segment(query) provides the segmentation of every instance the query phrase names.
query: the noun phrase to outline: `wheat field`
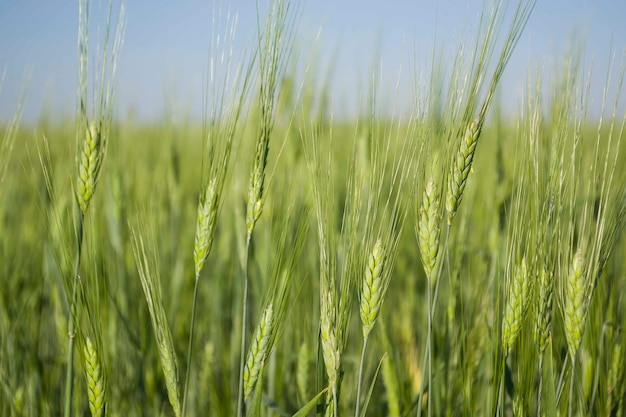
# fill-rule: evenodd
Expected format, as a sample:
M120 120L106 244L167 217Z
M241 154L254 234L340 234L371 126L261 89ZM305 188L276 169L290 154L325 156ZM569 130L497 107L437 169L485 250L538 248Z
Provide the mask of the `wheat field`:
M124 38L124 6L112 7L102 48L89 44L88 0L79 0L77 111L73 120L22 123L20 102L0 131L0 416L344 416L625 416L626 243L622 240L626 209L626 176L623 139L626 120L620 95L605 93L601 117L590 116L590 76L582 64L582 49L569 48L546 83L542 72L530 70L522 104L514 116L506 115L497 96L508 64L535 6L535 0L487 3L472 38L457 47L455 56L438 56L407 85L415 99L408 115L384 107L397 91L382 91L375 72L364 87L364 111L350 118L336 118L326 73L296 46L297 4L276 0L270 3L248 51L231 61L236 22L222 15L224 32L214 35L211 53L215 69L207 79L203 121L145 123L115 113L117 62ZM626 67L617 57L605 83L606 92L620 92Z

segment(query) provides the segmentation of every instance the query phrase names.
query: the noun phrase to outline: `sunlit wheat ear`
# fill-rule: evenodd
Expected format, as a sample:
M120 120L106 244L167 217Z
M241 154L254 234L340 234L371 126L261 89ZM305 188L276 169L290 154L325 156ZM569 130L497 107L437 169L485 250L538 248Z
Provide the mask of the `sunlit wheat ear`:
M87 337L83 349L85 364L87 383L89 406L92 417L99 417L103 415L105 394L106 388L104 374L102 370L96 349L89 337Z
M266 29L266 33L259 39L261 50L259 57L259 70L261 75L260 102L260 121L255 148L255 156L250 176L246 214L246 222L248 238L250 237L257 221L260 217L264 206L264 190L269 147L274 121L274 111L275 97L283 68L282 66L286 51L284 42L290 37L290 30L287 18L288 4L279 1L271 12L272 21Z
M81 144L78 157L78 172L76 188L76 198L83 215L86 213L96 188L99 174L106 150L106 138L103 138L101 130L95 125L91 125L86 131L85 136Z
M481 132L479 120L477 119L470 123L465 133L464 137L460 140L459 145L453 159L448 175L448 187L446 197L446 209L448 213L448 224L451 224L460 204L466 184L472 165L476 146Z
M174 411L175 416L181 416L181 408L178 384L178 372L176 362L175 354L172 341L167 342L162 340L158 342L158 348L162 366L164 372L169 401Z
M205 264L206 260L211 248L216 223L217 213L218 193L216 187L216 180L214 179L208 183L205 193L201 198L198 205L197 220L194 248L194 260L196 277L198 277Z
M439 245L440 233L439 196L436 187L431 176L424 191L421 206L419 212L419 217L417 225L417 230L418 242L423 265L427 278L430 279L437 260Z
M508 293L503 322L502 341L505 354L508 355L513 344L519 334L524 319L526 314L531 285L531 280L529 276L525 258L524 258L514 272L513 276L508 288Z
M377 318L383 301L384 293L383 270L385 265L384 258L384 249L381 239L378 239L375 244L366 266L361 295L360 312L362 323L363 337L367 339L371 330L373 327Z
M335 387L337 386L340 362L340 355L339 346L336 333L335 315L333 314L334 304L334 300L327 289L321 290L321 305L320 328L320 333L323 357L330 386Z
M253 337L252 343L249 349L245 365L244 374L244 398L248 398L251 394L256 384L261 370L264 365L268 352L270 338L274 321L272 303L266 309L256 330Z
M571 269L565 281L563 313L565 332L567 342L570 356L573 360L581 343L584 330L587 303L586 302L587 294L584 272L584 260L582 252L579 250L573 257Z
M551 332L552 314L553 292L554 285L552 273L545 268L541 268L538 277L538 289L535 308L535 319L534 336L538 349L541 355L545 351Z
M260 217L263 209L263 196L265 177L265 173L269 148L269 132L263 131L262 135L268 135L257 141L254 164L251 173L248 194L248 200L246 214L246 222L248 235L250 235L256 223Z

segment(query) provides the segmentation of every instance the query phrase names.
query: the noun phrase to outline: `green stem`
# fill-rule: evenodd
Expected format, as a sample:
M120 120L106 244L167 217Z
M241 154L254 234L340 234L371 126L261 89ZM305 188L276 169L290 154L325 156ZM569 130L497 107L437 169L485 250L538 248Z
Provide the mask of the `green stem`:
M563 391L563 388L565 373L567 366L568 362L566 359L563 364L562 370L560 374L559 381L557 388L557 394L556 401L558 405L560 403L560 399Z
M502 367L500 377L500 386L498 394L498 399L496 409L496 417L500 416L501 414L501 408L503 405L504 390L505 368L506 356L505 356L502 363Z
M428 361L428 373L429 393L432 393L432 324L436 307L436 303L438 298L440 279L442 274L443 266L443 261L440 259L437 264L437 272L434 291L434 295L431 290L432 283L431 281L432 277L428 276L428 294L427 313L428 317L427 340L427 347L423 359L422 364L426 364ZM417 417L421 417L423 396L425 387L423 381L422 382L418 398ZM447 253L450 233L450 225L448 225L444 245L444 253ZM432 395L429 395L428 404L428 415L431 416L431 407Z
M187 397L190 379L190 373L192 365L192 348L194 335L195 323L196 312L197 298L198 289L199 275L196 275L193 295L191 320L187 354L187 365L185 381L183 396L182 413L183 417L186 415L186 411Z
M356 406L355 417L359 417L361 392L362 378L364 363L366 348L368 339L366 336L363 341L362 351L361 356L359 368L358 379L357 389Z
M66 383L65 391L64 414L65 417L70 417L73 393L73 379L74 371L73 367L75 330L75 316L77 316L77 290L79 278L79 270L82 247L84 213L78 208L77 231L77 254L75 262L74 276L72 286L72 299L69 307L68 330L68 345L67 360Z
M543 377L543 362L544 352L540 352L539 363L538 365L539 373L538 398L537 401L537 416L541 416L542 395Z
M244 277L242 301L242 322L241 329L240 360L239 383L237 409L237 416L242 417L244 414L243 382L245 362L246 328L247 305L248 289L248 268L250 247L251 233L248 233L246 241L246 251L244 267Z
M576 363L575 361L575 357L573 357L572 360L572 369L570 381L570 391L569 396L568 413L568 417L572 417L573 413L574 382L575 374L575 367Z
M432 330L433 318L432 301L433 295L431 290L430 281L429 283L428 294L427 299L428 313L428 334L427 341L428 363L428 381L429 393L432 393L432 352ZM428 417L431 417L432 413L432 395L433 394L429 395L427 413Z

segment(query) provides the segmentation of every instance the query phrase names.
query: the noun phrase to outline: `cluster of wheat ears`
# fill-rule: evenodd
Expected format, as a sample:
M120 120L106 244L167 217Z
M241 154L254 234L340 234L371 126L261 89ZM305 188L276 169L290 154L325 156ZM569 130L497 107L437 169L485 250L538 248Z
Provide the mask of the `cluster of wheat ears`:
M352 121L334 121L328 71L318 67L318 55L296 56L294 43L299 7L286 0L273 0L264 12L257 4L258 34L247 51L234 51L237 18L214 5L202 127L165 122L153 127L113 120L117 60L124 36L124 3L117 14L110 2L95 74L90 74L90 3L79 0L77 119L57 127L43 119L24 148L14 151L22 107L3 130L0 158L2 272L7 283L0 299L0 414L5 415L136 415L325 415L408 415L623 416L626 396L625 343L621 332L626 315L623 225L626 215L626 181L621 141L626 123L619 97L626 66L607 76L600 118L588 117L591 71L585 71L582 50L573 47L548 88L540 73L530 75L519 116L511 121L502 116L496 97L501 78L537 1L486 2L478 26L468 32L450 60L435 50L413 85L414 109L408 117L386 109L378 73L373 71L363 112ZM68 161L64 138L76 126L75 162ZM12 162L34 172L26 182Z

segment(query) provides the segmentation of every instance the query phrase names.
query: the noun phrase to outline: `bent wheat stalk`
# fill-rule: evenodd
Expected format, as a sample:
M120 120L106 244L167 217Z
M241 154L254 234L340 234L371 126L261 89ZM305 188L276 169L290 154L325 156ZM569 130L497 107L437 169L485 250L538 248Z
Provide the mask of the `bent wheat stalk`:
M156 251L153 247L149 256L144 243L144 238L131 229L131 242L142 286L149 310L153 330L156 341L161 364L164 373L169 401L176 417L182 416L178 382L178 370L173 340L168 323L161 293L160 279L158 272Z

